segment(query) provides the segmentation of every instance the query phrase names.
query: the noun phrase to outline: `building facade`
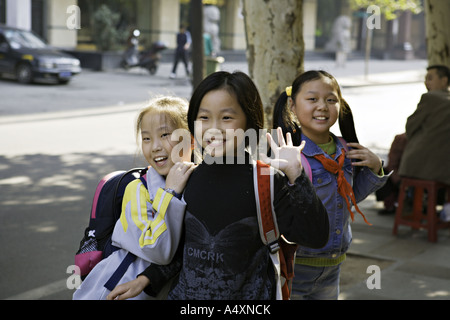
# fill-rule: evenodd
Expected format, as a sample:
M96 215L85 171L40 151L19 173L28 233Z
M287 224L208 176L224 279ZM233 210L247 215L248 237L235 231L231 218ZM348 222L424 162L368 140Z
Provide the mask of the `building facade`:
M194 14L189 11L190 0L129 0L125 1L115 0L0 0L0 23L35 31L52 45L57 47L81 50L96 50L93 18L98 9L104 4L119 17L115 27L124 34L117 50L125 45L126 34L133 28L138 28L141 32L142 43L149 44L158 40L166 43L170 49L175 47L175 36L181 23L188 25ZM306 51L326 51L326 45L333 34L333 23L341 15L349 16L352 22L351 31L351 48L353 52L364 52L367 30L364 16L359 12L351 12L347 0L303 0L304 41ZM414 15L408 12L400 14L398 18L392 21L381 20L381 28L373 31L372 54L379 58L410 58L414 56L423 57L425 53L425 21L424 14ZM220 10L219 33L222 50L233 50L244 51L246 46L242 10L242 0L204 0L204 5L216 5ZM79 11L74 10L74 5Z

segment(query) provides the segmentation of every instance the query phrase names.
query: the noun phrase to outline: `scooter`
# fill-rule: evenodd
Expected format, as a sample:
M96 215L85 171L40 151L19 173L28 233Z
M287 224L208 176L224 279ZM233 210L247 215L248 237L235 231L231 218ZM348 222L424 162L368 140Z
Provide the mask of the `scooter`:
M147 69L151 75L154 75L157 71L161 57L161 51L165 50L167 47L164 43L160 41L157 41L152 44L151 49L141 52L139 56L139 61L137 65L138 66Z
M150 49L145 51L139 52L139 42L138 38L140 34L139 30L134 30L132 38L129 41L129 46L125 52L122 59L121 63L121 67L127 70L128 69L134 67L139 67L147 69L151 75L155 74L158 68L161 57L160 52L166 49L167 47L163 42L157 41L152 44Z

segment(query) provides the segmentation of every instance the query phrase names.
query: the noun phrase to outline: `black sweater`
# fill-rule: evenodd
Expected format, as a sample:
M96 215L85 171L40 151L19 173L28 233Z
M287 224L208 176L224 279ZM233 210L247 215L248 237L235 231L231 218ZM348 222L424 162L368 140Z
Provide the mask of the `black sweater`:
M187 204L187 211L185 217L185 236L172 263L167 266L152 265L143 273L151 280L151 285L145 292L158 292L164 282L179 271L179 275L175 281L169 294L169 299L274 299L274 274L268 250L260 240L253 181L253 168L248 157L245 164L230 164L223 159L226 164L200 164L192 174L185 190L184 197ZM293 186L289 186L287 178L281 173L277 171L274 181L274 205L280 232L290 241L313 248L319 248L325 245L328 239L328 219L326 210L316 195L312 185L304 173L298 178Z

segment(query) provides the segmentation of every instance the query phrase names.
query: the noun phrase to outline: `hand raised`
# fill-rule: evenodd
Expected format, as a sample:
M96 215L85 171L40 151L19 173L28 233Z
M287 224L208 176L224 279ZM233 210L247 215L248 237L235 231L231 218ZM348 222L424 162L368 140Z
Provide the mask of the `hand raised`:
M278 144L274 141L271 134L267 132L267 139L270 147L274 155L274 158L270 158L263 154L261 154L261 160L275 168L276 168L284 172L288 178L291 184L295 183L296 178L300 176L303 168L301 162L301 153L305 145L305 141L302 141L301 146L294 146L292 140L291 134L287 132L286 141L283 135L281 128L278 128L277 131Z

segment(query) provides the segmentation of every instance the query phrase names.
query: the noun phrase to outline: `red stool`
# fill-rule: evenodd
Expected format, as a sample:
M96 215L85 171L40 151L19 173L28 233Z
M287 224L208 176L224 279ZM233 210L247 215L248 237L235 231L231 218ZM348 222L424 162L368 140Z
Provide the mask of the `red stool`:
M450 186L436 181L424 180L409 178L402 178L400 189L399 191L398 206L396 210L395 219L393 230L393 235L397 235L398 227L400 225L407 225L415 229L423 228L428 229L428 241L433 242L437 242L437 230L443 228L450 228L450 222L442 222L437 215L436 210L438 190L442 189L446 189L447 197L450 195ZM412 212L403 214L406 193L409 187L414 187L414 194ZM426 189L428 196L426 213L423 213L423 196Z

